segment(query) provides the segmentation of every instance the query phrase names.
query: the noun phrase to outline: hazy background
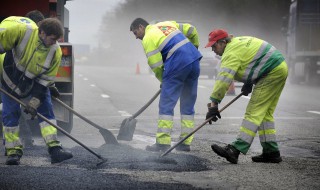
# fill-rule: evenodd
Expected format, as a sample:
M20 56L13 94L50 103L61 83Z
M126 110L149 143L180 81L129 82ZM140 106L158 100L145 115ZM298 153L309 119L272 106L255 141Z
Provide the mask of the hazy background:
M212 29L223 28L235 36L246 35L256 36L265 40L277 47L281 52L285 53L285 38L281 31L283 24L282 17L288 14L289 7L291 0L89 0L76 0L72 1L68 1L66 6L70 12L70 42L77 44L85 44L90 46L90 53L85 55L90 58L90 64L108 65L117 64L121 64L125 65L135 63L145 62L146 60L140 40L136 40L133 34L129 31L129 27L132 21L137 17L141 17L150 22L166 20L187 21L192 23L198 30L200 37L200 48L204 47L207 41L207 36Z

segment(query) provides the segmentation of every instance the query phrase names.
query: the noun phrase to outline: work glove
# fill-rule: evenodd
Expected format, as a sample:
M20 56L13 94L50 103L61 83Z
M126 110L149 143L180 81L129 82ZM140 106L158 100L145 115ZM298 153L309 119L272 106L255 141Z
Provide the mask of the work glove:
M207 104L208 110L208 111L206 115L206 120L209 120L207 119L212 118L209 122L210 126L212 123L212 121L215 122L219 119L217 118L221 119L221 117L220 113L218 109L218 105L211 107L211 103L209 103Z
M244 96L248 96L252 91L253 84L251 83L246 83L242 86L241 91L241 93L242 91Z
M26 106L24 110L25 113L30 114L31 114L31 119L34 120L34 119L37 114L37 109L40 105L40 100L38 98L32 97L31 99Z
M61 97L60 96L60 93L58 89L54 86L50 86L47 88L49 88L51 96L57 98Z

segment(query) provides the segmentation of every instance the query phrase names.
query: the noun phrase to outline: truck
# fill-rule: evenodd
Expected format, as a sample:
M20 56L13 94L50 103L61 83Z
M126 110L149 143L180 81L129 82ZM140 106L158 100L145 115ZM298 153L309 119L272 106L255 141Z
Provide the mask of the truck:
M74 99L74 55L73 48L72 44L68 42L69 26L69 12L65 5L68 0L1 0L1 5L0 22L4 19L10 16L25 16L29 11L36 10L40 11L46 18L50 17L54 17L59 19L63 25L64 29L64 38L59 40L59 42L62 52L61 64L58 71L55 81L55 84L59 91L61 96L60 95L59 99L72 108ZM73 115L66 109L56 102L52 100L55 115L57 121L57 125L64 129L66 131L70 133L73 127ZM20 126L24 123L30 126L33 135L41 134L38 127L32 127L38 124L36 120L27 119L29 117L22 117L26 119L26 121L20 122Z
M305 84L320 85L320 36L320 0L292 0L290 7L289 14L287 18L287 24L284 31L286 35L286 51L287 61L289 68L289 81L294 84L304 83Z

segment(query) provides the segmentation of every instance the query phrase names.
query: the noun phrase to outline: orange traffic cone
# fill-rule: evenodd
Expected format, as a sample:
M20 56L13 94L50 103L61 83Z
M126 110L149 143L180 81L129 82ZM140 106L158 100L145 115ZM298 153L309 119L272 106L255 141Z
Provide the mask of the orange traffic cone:
M235 96L236 95L235 90L235 88L234 81L232 81L226 94L228 96Z
M134 74L140 74L140 67L138 62L136 65L136 73Z

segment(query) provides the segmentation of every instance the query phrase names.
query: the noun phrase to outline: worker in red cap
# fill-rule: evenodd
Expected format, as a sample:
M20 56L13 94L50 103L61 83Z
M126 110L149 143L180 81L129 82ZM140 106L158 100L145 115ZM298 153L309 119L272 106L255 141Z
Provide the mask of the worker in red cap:
M209 124L218 120L221 116L218 109L218 105L224 97L232 81L235 80L245 83L240 91L246 96L252 92L240 129L239 135L235 141L223 147L215 144L211 145L212 150L220 156L225 158L232 163L237 164L239 153L246 154L250 147L257 132L258 132L262 149L262 154L251 158L253 162L261 162L278 163L282 161L276 138L275 124L273 115L281 93L284 87L288 73L288 68L284 57L274 46L263 40L249 36L234 37L229 35L225 30L219 29L212 31L209 35L209 43L204 47L211 47L214 52L221 57L221 67L214 85L213 91L210 97L211 103L208 104L208 111L205 119L211 119Z

